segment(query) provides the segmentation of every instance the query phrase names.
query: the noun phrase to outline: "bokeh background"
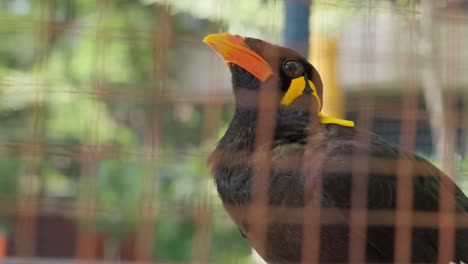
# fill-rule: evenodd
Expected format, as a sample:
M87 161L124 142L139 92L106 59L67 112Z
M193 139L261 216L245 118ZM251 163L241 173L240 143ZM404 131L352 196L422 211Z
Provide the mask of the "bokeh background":
M233 112L229 75L222 62L201 40L206 34L225 31L292 46L310 58L324 78L326 112L352 119L360 126L371 130L426 157L450 175L468 192L468 48L468 1L462 0L380 0L317 0L311 1L271 0L0 0L0 258L2 263L70 263L76 259L94 263L144 262L152 263L253 263L249 246L223 210L217 196L206 159L225 129ZM307 8L294 8L299 3Z

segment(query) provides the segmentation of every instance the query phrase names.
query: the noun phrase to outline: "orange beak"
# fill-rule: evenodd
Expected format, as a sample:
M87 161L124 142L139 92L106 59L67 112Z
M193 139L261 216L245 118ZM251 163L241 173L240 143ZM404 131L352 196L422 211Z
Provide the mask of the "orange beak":
M261 57L250 49L244 42L244 38L236 35L236 36L225 33L220 33L216 34L212 34L205 37L203 41L209 45L224 59L226 63L233 63L241 67L253 75L260 80L263 81L267 80L273 73L269 64Z

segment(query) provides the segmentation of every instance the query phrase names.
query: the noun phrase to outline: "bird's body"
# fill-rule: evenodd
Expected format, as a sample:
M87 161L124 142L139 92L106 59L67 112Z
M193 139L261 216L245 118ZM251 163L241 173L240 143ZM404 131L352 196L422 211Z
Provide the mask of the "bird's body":
M350 211L352 207L353 177L362 177L367 188L365 209L369 215L375 212L394 212L397 207L397 177L412 177L412 212L439 213L440 193L447 192L456 198L456 214L468 214L468 199L458 187L445 186L452 183L440 170L422 158L386 141L373 133L357 129L345 121L329 118L324 119L320 111L322 87L321 82L314 68L289 50L253 39L246 39L244 46L259 54L269 65L273 64L270 52L284 69L285 62L294 59L301 63L306 72L288 79L281 73L275 73L276 66L272 66L272 72L266 80L262 80L237 65L243 61L230 66L233 77L234 92L236 96L236 111L228 129L211 156L211 163L218 192L226 210L251 244L268 263L300 263L306 249L303 243L306 231L304 227L305 209L317 204L325 211L334 217L333 221L323 220L320 229L320 263L346 263L349 258L350 231ZM389 224L368 224L366 234L356 234L366 237L366 261L374 263L394 262L396 228L392 219ZM272 142L264 146L256 144L259 122L258 93L244 92L268 88L268 82L277 82L282 100L275 113L270 128L274 130ZM438 226L413 227L412 234L411 262L436 263L438 258ZM266 193L268 207L260 216L265 226L264 237L254 233L249 222L249 208L258 192ZM454 255L456 261L468 261L468 229L457 228ZM287 93L299 83L307 85L307 80L313 80L311 96L305 91L292 97ZM265 171L269 179L260 187L253 184ZM268 168L257 167L257 158L269 158ZM399 170L403 163L407 165L406 171ZM306 105L313 105L311 111ZM305 81L297 81L303 77ZM293 99L284 100L288 96Z

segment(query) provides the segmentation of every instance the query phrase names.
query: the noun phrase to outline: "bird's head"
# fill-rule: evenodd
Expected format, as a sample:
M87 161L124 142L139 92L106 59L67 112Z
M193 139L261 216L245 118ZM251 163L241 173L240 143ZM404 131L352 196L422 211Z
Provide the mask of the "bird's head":
M290 49L271 44L265 41L253 38L244 38L240 36L231 35L227 33L220 33L207 36L204 40L210 46L224 59L232 74L232 82L236 98L237 104L250 104L255 106L256 100L253 100L260 89L274 89L278 94L279 104L283 107L294 106L295 101L303 95L308 97L312 95L311 99L320 102L322 101L322 81L316 69L303 57L294 51Z
M232 77L232 82L236 99L236 104L251 107L256 107L258 102L258 92L262 89L270 89L278 94L278 109L297 109L307 111L312 111L314 115L321 118L322 123L334 123L325 121L331 118L323 116L320 112L322 105L323 84L319 74L312 64L311 64L302 56L296 52L290 49L272 44L265 41L253 38L246 38L236 35L232 35L227 33L209 34L203 41L211 46L224 60L231 71Z

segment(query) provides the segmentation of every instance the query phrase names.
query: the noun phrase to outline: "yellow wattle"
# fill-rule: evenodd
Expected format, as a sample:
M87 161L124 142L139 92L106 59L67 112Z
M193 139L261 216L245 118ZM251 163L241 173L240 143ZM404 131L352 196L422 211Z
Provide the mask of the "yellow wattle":
M338 118L330 117L326 116L320 111L322 107L321 102L314 84L312 81L308 80L308 84L312 90L312 95L317 99L318 105L318 113L320 120L322 124L334 124L346 127L354 127L355 125L353 121ZM292 80L289 88L285 94L282 99L281 104L288 105L292 103L295 99L301 95L306 87L306 81L305 77L300 77Z
M316 98L318 102L318 113L320 120L321 124L334 124L346 127L354 127L355 125L353 121L338 118L325 116L321 111L322 106L322 102L321 102L317 92L316 88L312 81L309 80L309 84L312 90L313 90L313 94Z
M320 112L319 115L320 120L322 124L334 124L346 127L354 127L355 125L353 121L337 118L325 116L324 114Z
M284 105L290 105L297 97L301 96L304 90L306 85L304 76L299 78L296 78L292 80L290 85L288 89L282 99L281 104Z

